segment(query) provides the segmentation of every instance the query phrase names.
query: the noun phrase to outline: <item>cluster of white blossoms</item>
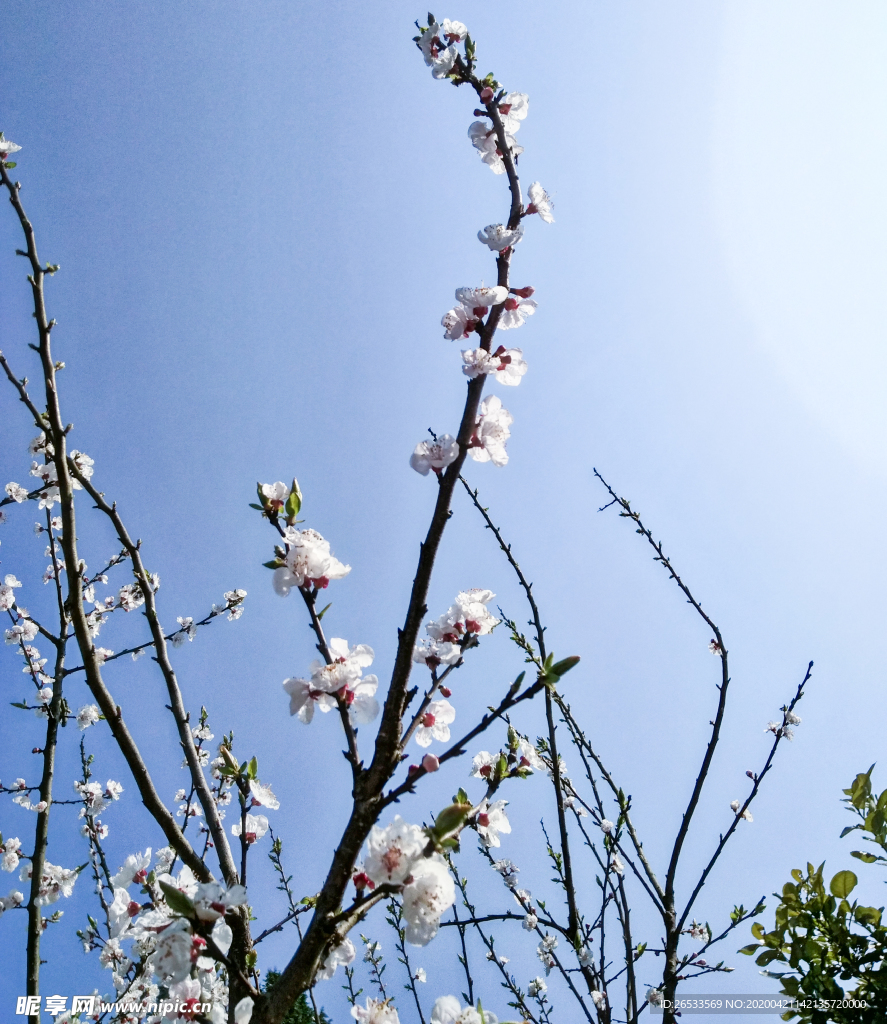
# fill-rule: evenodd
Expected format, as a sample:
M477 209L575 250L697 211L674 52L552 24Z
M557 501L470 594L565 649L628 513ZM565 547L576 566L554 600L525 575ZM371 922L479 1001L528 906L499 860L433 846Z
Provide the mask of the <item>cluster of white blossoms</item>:
M437 934L440 918L455 902L455 886L443 857L436 853L426 856L428 836L419 826L406 823L398 816L386 828L374 826L368 838L364 863L356 869L353 880L358 890L371 889L383 884L401 887L402 911L406 926L404 938L413 945L424 946Z
M496 595L490 590L475 588L457 594L453 605L436 620L426 623L426 631L433 640L454 643L458 643L468 634L479 636L490 634L500 621L488 611L486 606Z
M792 727L801 724L802 719L797 715L790 711L784 712L784 720L782 724L770 720L764 732L772 732L778 738L783 737L791 741L794 737L794 731Z
M36 905L43 906L55 903L62 896L70 898L79 872L75 869L66 869L45 861L39 885L38 895L35 901ZM21 881L30 881L32 877L32 863L28 861L23 864L20 875Z
M21 841L16 837L11 837L0 844L0 853L2 853L2 859L0 859L0 867L3 871L12 872L18 868L20 857L19 851L21 847Z
M326 646L332 660L329 664L318 660L312 663L310 679L291 678L284 681L283 688L290 697L290 715L296 715L304 723L311 723L316 706L325 713L337 706L340 699L346 705L352 724L359 725L372 721L379 714L379 705L374 695L378 687L378 678L374 675L363 676L362 670L373 662L374 652L367 644L349 646L348 641L333 637Z
M286 527L283 537L286 547L282 562L274 571L273 584L275 591L282 596L287 596L292 588L314 587L318 589L326 588L331 580L344 578L351 570L350 566L342 563L331 554L329 542L313 529L298 530L293 527Z
M117 998L143 1004L156 1002L162 987L167 988L170 997L185 1008L169 1020L192 1019L196 1003L211 1006L209 1017L213 1024L226 1024L228 1017L228 987L217 963L209 953L207 937L224 956L229 950L234 934L224 918L227 912L247 902L246 888L236 885L227 890L217 882L199 883L189 867L183 867L176 878L169 873L176 854L168 847L156 852L154 869L151 873L152 850L129 855L111 882L113 898L108 901L109 938L102 940L93 926L81 935L86 952L100 947L99 962L111 972ZM237 1024L248 1024L254 1003L248 998L234 1007ZM150 898L144 905L128 891L135 884ZM176 905L171 907L171 889L180 895ZM187 903L187 916L182 916L182 901ZM124 943L132 943L127 952Z
M0 584L0 611L7 611L13 608L16 602L15 589L21 587L22 583L12 574L6 574L2 584ZM7 633L7 642L10 642L8 638Z
M430 67L434 79L444 79L451 73L459 55L459 45L468 35L468 29L463 23L445 18L441 23L431 20L428 27L420 29L421 35L415 40L424 57L426 65Z
M505 144L512 158L516 159L524 151L514 138L528 112L529 96L523 93L513 92L503 96L496 106L502 122ZM499 138L495 126L489 125L484 121L475 121L469 126L468 137L484 163L497 175L505 173L506 169ZM492 88L483 89L481 98L486 103L490 103L494 97Z

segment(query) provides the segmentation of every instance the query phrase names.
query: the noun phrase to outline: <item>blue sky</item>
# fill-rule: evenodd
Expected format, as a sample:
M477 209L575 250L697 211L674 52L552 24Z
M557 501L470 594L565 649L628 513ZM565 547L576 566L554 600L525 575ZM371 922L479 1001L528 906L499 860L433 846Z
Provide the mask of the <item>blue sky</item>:
M884 402L885 18L880 5L782 1L776 3L582 4L476 3L435 13L465 20L477 41L481 67L532 99L520 136L523 182L541 180L556 200L555 225L530 224L515 259L515 283L535 285L539 311L518 337L531 368L516 393L497 391L515 417L507 468L469 465L469 476L500 521L535 584L554 652L584 658L565 686L635 807L649 850L662 858L703 750L717 666L706 649L709 637L626 523L596 511L606 498L591 474L594 465L641 511L723 632L733 660L730 716L689 861L702 860L765 751L764 727L815 660L801 726L699 908L714 926L733 906L780 888L792 867L827 858L836 870L850 860L839 790L882 755L886 704L878 638L883 631ZM231 728L283 800L275 819L303 891L315 892L346 810L347 783L332 715L307 729L287 716L281 680L305 672L314 654L301 606L273 595L265 568L273 538L249 506L256 480L300 478L306 516L354 571L331 589L330 633L375 647L380 678L388 671L434 489L407 467L408 454L427 429L455 430L464 386L457 349L437 326L457 286L490 280L495 268L474 233L506 212L505 183L482 166L465 136L474 104L464 92L432 80L410 40L417 8L401 3L59 3L3 7L2 130L23 147L17 171L44 258L62 264L48 291L74 444L95 457L98 486L117 502L162 581L161 616L200 615L234 585L250 591L242 620L215 624L174 656L190 706L208 704L217 736ZM526 617L507 567L469 506L457 501L429 602L436 615L466 586L491 587L509 615ZM161 691L147 661L110 668L107 679L155 761L166 796L183 784L170 724L149 710ZM8 211L0 221L4 351L19 373L35 376L18 229ZM461 669L457 724L467 722L521 666L498 634ZM72 933L85 911L86 878L48 944L50 992L94 976ZM30 430L9 390L0 393L3 479L25 479ZM2 531L2 569L25 579L44 566L28 508ZM539 779L510 794L515 833L501 851L517 860L543 805ZM35 727L9 715L0 778L25 774ZM138 805L130 784L127 805L107 814L113 859L147 844L122 826ZM402 808L404 816L426 816L465 779L462 766ZM430 996L449 990L455 960L443 944L426 952ZM81 540L92 566L115 549L104 523L83 521ZM732 991L767 991L750 961L733 955L746 933L720 953L737 965ZM100 771L127 784L125 769L92 731ZM134 617L102 634L112 649L145 632ZM532 950L523 935L503 938L502 949L531 971ZM544 896L548 869L526 853L527 886ZM7 804L3 835L24 833L27 813ZM270 940L264 967L284 964L290 938ZM21 700L17 660L6 653L9 700ZM337 981L328 983L319 998L344 1018ZM21 989L19 963L3 977L4 1000ZM527 732L541 731L538 708L521 718ZM484 1005L504 1011L494 979Z

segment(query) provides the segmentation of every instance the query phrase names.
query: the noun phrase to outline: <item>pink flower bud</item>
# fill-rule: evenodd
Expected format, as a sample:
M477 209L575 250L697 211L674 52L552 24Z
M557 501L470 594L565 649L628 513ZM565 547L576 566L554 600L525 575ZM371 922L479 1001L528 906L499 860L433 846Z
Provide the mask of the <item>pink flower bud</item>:
M480 94L481 101L487 105L493 99L494 93L493 89L489 87L485 87Z
M438 758L434 755L429 753L424 756L421 763L426 772L435 772L439 769L440 763Z
M522 298L530 298L534 294L535 290L533 286L527 286L519 289L511 289L512 293L521 297Z
M130 901L127 907L127 913L130 918L135 917L139 912L141 908L137 901L133 900L134 901Z
M452 690L447 687L441 686L440 691L441 695L445 698L449 698L452 694Z

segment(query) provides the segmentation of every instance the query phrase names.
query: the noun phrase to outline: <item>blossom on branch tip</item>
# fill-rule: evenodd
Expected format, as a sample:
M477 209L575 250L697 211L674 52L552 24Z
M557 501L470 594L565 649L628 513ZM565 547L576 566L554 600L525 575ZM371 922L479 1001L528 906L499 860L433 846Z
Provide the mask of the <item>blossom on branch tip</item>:
M280 596L287 596L293 587L313 586L319 589L325 588L331 580L344 578L351 570L350 565L345 565L331 555L329 543L316 531L310 528L300 531L292 527L287 527L283 538L287 546L284 565L275 570L273 578L274 589Z
M437 999L433 1006L431 1018L432 1024L499 1024L496 1015L485 1009L481 1012L473 1006L469 1005L463 1008L458 998L451 996L444 996ZM507 957L497 957L498 962L503 964L509 962ZM493 954L487 953L487 959L493 959Z
M470 443L469 454L475 461L482 462L492 461L495 466L503 466L509 461L505 445L510 435L509 427L513 422L513 418L496 395L486 397L481 404L478 417Z
M515 229L510 229L502 224L491 224L478 231L478 238L480 242L488 246L490 250L499 252L514 247L521 239L523 235L523 225L519 224Z
M15 482L10 482L5 485L5 493L17 503L23 503L27 498L29 493L27 489Z
M535 300L512 295L506 300L497 325L499 329L507 330L519 327L523 325L527 317L534 314L538 304Z
M537 997L543 994L547 991L547 985L542 977L536 977L529 982L528 989L528 995L532 997Z
M10 140L0 137L0 159L4 160L10 155L21 150L21 147Z
M477 121L470 125L468 134L473 146L479 151L482 161L489 166L495 174L505 173L505 164L502 158L502 154L498 147L498 141L495 130L489 127L485 122ZM519 146L513 136L506 131L505 140L513 159L523 153L523 147Z
M431 702L422 716L415 734L416 743L423 747L428 747L434 739L445 743L450 737L449 724L453 723L455 716L455 709L445 700Z
M419 442L410 458L410 467L425 477L432 469L437 476L459 456L458 442L449 434L444 434L436 439Z
M531 184L528 191L530 200L525 212L527 215L534 214L538 214L543 221L547 223L552 223L554 219L551 213L553 205L549 195L539 182Z
M262 498L267 507L278 513L284 506L291 493L290 489L283 481L270 484L262 484L260 487Z

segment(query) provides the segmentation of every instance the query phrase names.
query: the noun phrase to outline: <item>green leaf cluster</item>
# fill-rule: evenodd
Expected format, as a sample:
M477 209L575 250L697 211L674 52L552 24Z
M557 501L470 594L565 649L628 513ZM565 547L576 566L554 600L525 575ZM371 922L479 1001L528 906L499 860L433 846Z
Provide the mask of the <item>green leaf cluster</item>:
M796 868L778 896L773 929L767 932L760 922L753 923L752 932L757 941L742 948L739 952L755 956L758 966L785 965L786 971L769 970L764 972L780 980L783 994L800 1000L798 1010L783 1014L783 1019L822 1024L871 1024L887 1020L887 928L883 910L849 898L860 882L856 874L848 868L835 873L827 884L823 864L817 868L808 862L805 874ZM860 818L860 822L843 830L842 836L860 830L865 840L887 853L887 790L877 796L871 789L871 770L858 776L845 792L848 808ZM854 850L851 854L864 863L887 863L887 856ZM817 1007L815 1000L849 1000L868 1005Z

